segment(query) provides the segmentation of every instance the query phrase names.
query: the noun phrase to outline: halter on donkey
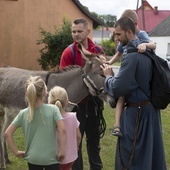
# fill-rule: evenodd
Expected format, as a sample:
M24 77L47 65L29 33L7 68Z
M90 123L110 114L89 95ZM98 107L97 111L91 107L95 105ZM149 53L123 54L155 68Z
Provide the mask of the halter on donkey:
M99 57L86 51L81 45L80 48L86 62L84 68L78 67L69 67L65 70L59 73L50 73L46 71L33 71L22 69L10 67L0 68L0 123L0 170L5 170L5 165L7 161L9 161L5 143L3 134L5 129L11 122L21 109L27 107L25 100L25 83L27 79L31 76L41 76L43 80L47 83L47 88L49 90L56 85L60 86L66 89L70 101L74 103L79 103L83 99L90 94L98 96L107 101L113 108L115 104L115 100L106 94L103 93L102 90L104 83L105 78L103 76L100 66L102 63Z

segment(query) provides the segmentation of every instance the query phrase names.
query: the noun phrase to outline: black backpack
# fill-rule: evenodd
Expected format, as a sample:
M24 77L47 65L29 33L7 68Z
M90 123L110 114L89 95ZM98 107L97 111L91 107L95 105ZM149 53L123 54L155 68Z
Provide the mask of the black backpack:
M170 69L167 61L158 56L152 51L146 51L144 54L148 56L152 61L153 65L153 72L151 84L151 95L150 99L155 108L160 109L165 109L168 105L170 102ZM127 51L128 53L132 52L136 52L139 50L135 49L131 49Z

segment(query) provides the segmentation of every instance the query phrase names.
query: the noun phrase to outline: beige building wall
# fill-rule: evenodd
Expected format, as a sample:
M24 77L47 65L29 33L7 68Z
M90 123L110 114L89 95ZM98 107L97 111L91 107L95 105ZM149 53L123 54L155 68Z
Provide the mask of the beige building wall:
M62 24L62 20L64 16L72 21L76 18L82 17L88 20L91 29L92 31L92 20L83 14L75 4L70 0L0 0L0 16L1 20L0 25L0 67L9 66L23 68L33 70L40 70L41 68L36 60L40 57L39 51L42 47L36 44L41 37L39 31L40 26L47 31L54 31L54 25L58 26ZM92 34L89 36L92 37Z

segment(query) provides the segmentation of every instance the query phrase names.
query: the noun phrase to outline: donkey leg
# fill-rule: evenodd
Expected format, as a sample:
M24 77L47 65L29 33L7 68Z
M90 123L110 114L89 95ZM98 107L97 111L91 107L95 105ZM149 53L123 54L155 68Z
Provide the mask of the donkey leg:
M4 133L7 128L10 124L16 115L18 114L19 110L20 109L13 108L9 108L5 107L5 121L3 125L2 132ZM6 164L10 164L11 162L9 159L8 155L6 142L4 138L4 154L5 162Z
M15 112L16 111L11 108L9 109L10 108L5 108L5 119L4 124L2 129L3 135L5 131L12 121L15 116L16 116ZM4 138L4 153L5 163L10 164L11 162L9 159L8 155L6 142Z
M1 107L0 110L0 170L5 170L6 167L5 164L4 149L4 136L3 133L4 135L3 131L3 127L5 120L4 122L4 117L5 113L3 109Z
M5 139L4 142L4 154L5 162L6 164L10 164L11 162L8 156L7 147Z

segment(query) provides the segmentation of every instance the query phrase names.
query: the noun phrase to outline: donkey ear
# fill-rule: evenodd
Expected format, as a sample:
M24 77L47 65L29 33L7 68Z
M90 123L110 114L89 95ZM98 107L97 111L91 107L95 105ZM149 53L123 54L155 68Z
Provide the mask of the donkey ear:
M96 56L94 54L85 49L83 45L80 43L79 42L78 47L79 49L82 55L82 57L87 61L85 62L90 61Z
M83 45L80 43L79 42L78 47L81 52L83 52L83 54L87 57L92 55L92 53L85 49Z

